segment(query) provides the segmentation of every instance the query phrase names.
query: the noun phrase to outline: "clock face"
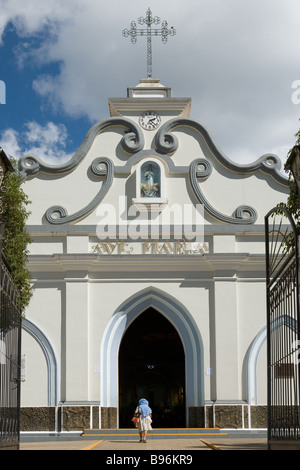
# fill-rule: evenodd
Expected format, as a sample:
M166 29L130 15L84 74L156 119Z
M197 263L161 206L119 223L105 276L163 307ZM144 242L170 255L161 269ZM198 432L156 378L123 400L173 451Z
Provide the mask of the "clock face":
M156 113L151 111L147 111L142 114L139 119L140 124L143 128L147 130L151 130L156 129L159 125L161 120L159 115Z

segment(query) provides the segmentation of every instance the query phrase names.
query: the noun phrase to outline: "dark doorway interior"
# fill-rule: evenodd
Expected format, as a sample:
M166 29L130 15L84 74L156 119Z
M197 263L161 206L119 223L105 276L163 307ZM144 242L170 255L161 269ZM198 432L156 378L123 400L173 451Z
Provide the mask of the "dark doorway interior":
M185 427L185 355L181 340L175 328L167 319L153 308L149 308L136 319L128 328L122 340L119 352L119 428L127 428L132 426L131 419L140 398L147 398L153 411L153 428L174 427Z

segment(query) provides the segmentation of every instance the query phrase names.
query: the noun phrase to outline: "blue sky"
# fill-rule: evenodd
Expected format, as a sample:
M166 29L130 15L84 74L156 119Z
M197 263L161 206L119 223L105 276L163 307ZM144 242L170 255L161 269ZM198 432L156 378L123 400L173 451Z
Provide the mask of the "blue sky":
M145 15L147 8L176 29L176 36L170 38L164 46L159 39L153 41L153 76L173 89L173 96L192 98L192 117L208 128L218 145L229 158L240 163L252 162L265 153L275 153L284 160L288 150L295 142L294 134L299 129L300 105L300 50L300 0L174 0L130 1L76 0L0 0L0 79L6 84L6 104L0 104L0 146L10 155L17 157L25 153L32 153L52 163L58 163L71 157L81 144L89 128L97 121L109 117L108 97L126 97L127 87L137 85L140 79L146 78L146 43L141 37L133 47L129 38L122 37L122 30L130 27L131 21Z
M26 64L19 64L20 57L18 52L24 44L24 39L17 33L16 29L12 23L8 23L2 37L3 44L0 48L0 58L1 66L0 78L5 84L5 104L0 106L0 146L10 155L18 157L25 152L40 151L42 157L47 158L54 163L70 158L82 142L86 133L92 124L90 119L84 115L73 117L62 109L53 109L49 102L34 89L34 82L39 76L48 75L55 77L59 73L60 65L59 61L46 64L39 63L36 59L26 59ZM26 38L27 50L32 51L36 50L40 43L46 40L47 31L42 31Z

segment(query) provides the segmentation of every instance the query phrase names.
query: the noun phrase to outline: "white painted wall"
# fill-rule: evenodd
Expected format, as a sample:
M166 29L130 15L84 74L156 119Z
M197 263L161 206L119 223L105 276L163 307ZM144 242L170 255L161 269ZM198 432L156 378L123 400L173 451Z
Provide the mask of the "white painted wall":
M96 210L72 225L51 226L44 219L45 210L54 205L62 205L72 214L90 202L102 187L101 179L90 174L90 164L98 156L108 156L117 167L124 167L132 157L124 152L119 144L124 132L113 126L98 135L81 164L71 172L61 175L39 174L25 181L25 190L32 202L30 218L28 224L33 240L30 250L29 264L35 287L34 295L26 314L26 319L38 327L51 344L57 368L57 402L101 402L101 346L108 324L126 301L146 288L158 289L185 307L202 339L203 345L203 379L205 402L248 400L247 377L247 358L253 342L265 325L264 240L264 215L278 203L286 199L288 189L272 177L261 172L249 174L235 173L220 164L208 148L202 136L194 129L179 126L174 132L180 144L176 152L168 158L177 166L188 167L195 158L207 158L213 168L211 175L199 184L209 202L219 211L230 216L239 205L251 205L257 210L258 219L254 226L240 227L219 222L206 214L204 235L207 249L204 255L144 254L143 245L125 239L124 250L118 253L118 247L110 254L96 254L92 249L98 241L96 230L100 217ZM39 344L26 331L21 349L26 358L25 381L22 385L22 406L47 406L49 399L47 395L47 362ZM165 188L169 206L173 204L197 204L191 188L188 174L171 174L162 158L165 171ZM137 160L131 167L131 175L125 176L116 172L112 186L100 206L106 204L119 208L119 196L135 197L135 171L138 164ZM251 384L256 383L257 403L266 404L265 367L265 346L258 355L257 370L251 370ZM153 144L154 133L145 132L145 148L141 158L148 158ZM138 115L129 117L138 123ZM114 214L110 212L111 221Z

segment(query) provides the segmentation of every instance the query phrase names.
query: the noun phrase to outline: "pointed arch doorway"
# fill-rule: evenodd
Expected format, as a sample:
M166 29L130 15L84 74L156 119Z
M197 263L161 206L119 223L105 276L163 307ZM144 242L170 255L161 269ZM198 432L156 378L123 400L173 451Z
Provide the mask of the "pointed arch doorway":
M150 307L138 316L127 329L121 341L119 352L119 428L125 428L130 426L130 421L139 398L147 398L153 411L153 423L156 428L169 427L185 427L185 355L182 342L177 331L170 321L154 308Z
M105 329L101 342L100 351L100 402L103 409L109 408L116 410L116 418L115 427L120 427L119 390L119 352L122 340L131 324L144 312L149 308L153 308L158 312L163 312L163 316L173 325L179 334L184 348L185 356L185 423L188 428L190 424L190 409L204 406L204 358L202 337L193 317L183 304L174 297L159 289L151 286L136 293L124 301L113 314Z

